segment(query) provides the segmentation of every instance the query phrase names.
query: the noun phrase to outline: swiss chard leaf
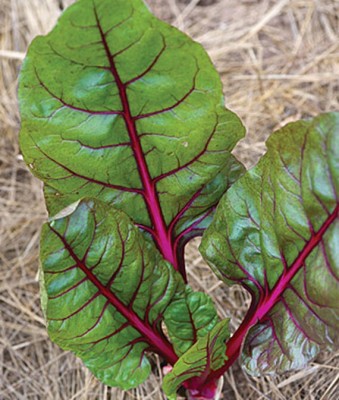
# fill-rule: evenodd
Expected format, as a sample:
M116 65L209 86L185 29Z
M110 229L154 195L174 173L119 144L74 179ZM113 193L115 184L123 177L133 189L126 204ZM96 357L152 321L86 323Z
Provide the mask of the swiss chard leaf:
M72 210L57 216L43 227L41 241L41 279L43 306L51 339L64 349L72 351L79 356L98 378L108 385L120 387L126 389L136 386L147 378L150 371L150 365L145 355L146 351L153 350L173 363L177 358L172 346L165 338L161 331L160 326L163 314L173 297L185 289L181 276L161 256L151 243L145 240L126 214L96 200L85 200L74 206Z
M164 377L163 388L165 393L171 400L176 398L176 392L181 385L185 382L190 381L190 393L199 392L207 399L214 399L216 385L214 381L209 385L205 386L203 394L200 390L199 383L204 381L209 374L214 371L223 366L227 358L225 354L226 348L225 342L229 337L228 324L229 320L223 320L216 325L208 334L201 338L185 353L181 357L174 366L172 371Z
M220 197L230 183L224 169L229 163L234 179L242 172L239 164L229 153L245 132L237 115L225 109L220 79L203 48L179 31L155 18L141 0L79 0L65 11L54 30L46 36L36 38L31 45L22 68L19 91L22 121L21 147L25 160L35 175L45 182L45 194L48 210L53 215L82 197L95 197L127 213L139 227L150 233L164 257L178 269L182 258L182 249L188 238L202 231Z
M324 347L333 348L338 341L339 317L338 307L339 271L338 239L339 141L339 113L329 113L314 119L290 124L272 135L267 143L268 151L256 167L247 172L223 197L217 210L214 221L204 235L201 250L205 258L221 279L230 284L242 284L253 296L252 305L241 327L228 343L227 356L234 360L239 353L242 341L246 337L242 355L242 364L250 374L274 373L302 367Z
M150 365L145 355L145 351L153 351L159 354L172 364L176 363L178 350L185 344L191 345L199 337L213 328L217 322L216 312L210 299L204 293L195 293L184 285L182 278L160 254L155 248L153 243L146 240L127 215L98 200L85 199L70 206L44 225L41 240L41 280L42 302L51 339L64 349L72 351L81 358L96 376L106 384L127 389L136 386L147 378L150 371ZM187 304L189 318L180 326L175 325L176 316L174 314L178 307L183 311L182 304ZM164 336L161 326L164 316L175 319L168 324L167 328L175 349ZM196 312L198 306L203 314Z
M171 303L167 308L164 314L164 321L168 330L169 335L172 340L176 354L181 355L187 351L199 338L203 337L215 326L218 321L218 317L211 299L206 294L199 292L193 292L191 288L187 287L184 295L180 292L178 296Z

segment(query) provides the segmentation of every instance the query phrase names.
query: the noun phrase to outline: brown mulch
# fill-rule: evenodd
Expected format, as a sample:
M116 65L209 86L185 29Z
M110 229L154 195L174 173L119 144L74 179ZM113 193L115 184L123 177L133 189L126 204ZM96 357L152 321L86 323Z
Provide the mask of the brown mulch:
M137 389L127 392L109 388L99 383L73 354L62 351L47 338L39 302L39 290L37 281L39 230L46 217L40 183L28 171L23 162L18 145L19 116L16 94L18 72L28 44L37 35L50 30L64 6L73 0L0 0L0 400L34 399L49 400L91 400L164 399L160 386L160 368L155 360L154 373L148 381ZM247 137L237 146L236 155L249 166L253 165L265 150L264 142L270 132L291 121L327 111L339 110L339 1L329 0L148 0L156 14L180 28L205 46L222 77L227 105L241 117L248 129ZM277 377L249 378L236 365L226 374L222 399L227 400L253 399L290 400L335 400L339 398L339 354L324 352L304 370ZM221 317L231 317L232 331L238 326L248 306L249 298L240 287L227 288L212 275L197 252L197 239L187 247L190 281L196 289L205 290L212 295Z

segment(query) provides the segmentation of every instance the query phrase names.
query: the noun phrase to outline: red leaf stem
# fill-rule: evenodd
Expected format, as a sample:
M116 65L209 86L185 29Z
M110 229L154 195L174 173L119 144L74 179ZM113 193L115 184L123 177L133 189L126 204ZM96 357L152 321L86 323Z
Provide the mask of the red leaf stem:
M100 281L86 265L74 252L70 245L62 235L51 226L50 227L51 231L59 238L75 262L78 268L80 268L84 273L87 279L89 279L98 290L94 295L85 305L99 295L103 296L129 321L130 325L134 327L143 336L144 340L148 342L151 347L155 349L157 353L163 357L170 363L174 365L178 358L174 351L172 346L165 337L151 327L147 321L143 321L131 308L124 305L109 288L109 286L103 285Z
M143 187L143 194L153 225L155 241L165 259L169 261L178 271L178 263L177 256L173 249L171 236L166 226L156 191L155 184L150 175L148 168L138 135L135 121L136 117L132 116L128 99L126 88L127 84L122 82L118 72L112 55L107 42L105 34L100 24L99 18L95 9L94 9L97 25L110 67L110 71L114 78L118 89L123 109L122 113L131 142L131 146L136 160Z
M291 281L304 265L306 259L317 245L319 245L326 231L338 216L339 208L338 204L326 220L318 232L312 234L308 242L290 267L283 274L272 289L263 298L262 296L257 305L253 299L250 308L240 326L228 342L226 353L228 359L223 367L211 373L205 381L201 383L200 388L202 391L204 387L210 383L214 382L224 374L232 365L236 361L240 354L242 345L247 334L250 328L259 322L263 320L276 304L280 301L284 291L288 288Z

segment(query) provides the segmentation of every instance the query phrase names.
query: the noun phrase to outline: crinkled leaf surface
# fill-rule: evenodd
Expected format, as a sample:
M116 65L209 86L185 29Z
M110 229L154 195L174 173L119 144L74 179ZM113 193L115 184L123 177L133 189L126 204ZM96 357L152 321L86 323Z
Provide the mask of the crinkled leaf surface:
M163 390L170 399L176 399L176 392L184 382L191 380L191 390L194 391L193 387L196 386L199 388L199 382L204 380L210 372L214 371L222 366L227 358L225 355L226 348L225 341L229 338L228 323L229 321L225 319L217 324L208 334L198 340L187 352L183 354L174 366L172 371L164 377ZM211 387L207 386L205 389L204 398L214 398L214 382ZM209 390L213 397L209 397ZM195 377L198 377L195 383L194 381Z
M172 371L165 376L163 383L163 389L165 393L171 400L176 398L176 392L184 382L191 380L191 389L193 393L195 384L198 390L200 381L204 382L204 379L208 376L210 372L214 371L223 366L224 363L227 358L225 354L226 348L225 342L229 337L228 324L229 320L223 320L216 325L208 334L201 338L185 353L181 357L174 366ZM214 398L209 396L209 391L212 396L214 395L214 381L212 386L205 388L204 398ZM193 381L197 377L196 382Z
M187 287L184 295L180 292L167 308L164 314L164 321L168 330L168 333L173 343L176 354L181 355L187 351L199 338L203 337L215 326L218 321L217 313L212 302L211 298L204 293L200 292L193 292L191 288Z
M172 228L176 227L176 222L180 220L180 224L174 229L173 233L176 239L173 245L177 248L183 248L182 243L185 243L194 236L201 235L210 224L213 219L214 214L217 204L211 204L211 198L220 199L225 192L235 181L241 177L245 171L244 167L233 155L229 155L223 168L214 178L203 186L171 223ZM201 210L206 210L200 214Z
M145 351L154 350L173 364L177 358L170 343L166 340L161 331L160 324L164 312L174 296L185 290L181 276L165 261L151 243L145 240L126 214L98 201L85 199L74 206L74 210L59 216L43 226L41 242L41 280L43 295L43 306L51 339L64 349L72 351L81 358L96 376L106 384L127 389L136 386L147 378L150 371L150 365L145 355Z
M268 151L257 166L245 174L223 197L217 210L214 222L206 232L201 247L203 255L221 279L231 284L240 283L251 292L253 299L251 308L243 324L228 344L227 355L231 358L237 356L241 343L250 327L242 353L242 364L248 372L255 374L280 372L302 367L324 347L333 348L338 341L339 318L338 301L339 256L338 245L339 133L339 113L329 113L314 119L290 124L271 136L267 143Z
M25 160L35 175L45 182L45 195L48 209L52 215L82 197L95 197L124 211L142 228L151 234L165 258L177 268L180 245L188 237L204 228L204 219L208 217L227 186L228 179L221 182L227 163L233 163L232 174L241 169L229 153L237 141L243 136L244 130L239 119L224 107L221 82L210 60L202 47L174 28L156 19L141 0L79 0L65 11L54 30L46 36L34 39L22 68L19 92L22 120L21 147Z

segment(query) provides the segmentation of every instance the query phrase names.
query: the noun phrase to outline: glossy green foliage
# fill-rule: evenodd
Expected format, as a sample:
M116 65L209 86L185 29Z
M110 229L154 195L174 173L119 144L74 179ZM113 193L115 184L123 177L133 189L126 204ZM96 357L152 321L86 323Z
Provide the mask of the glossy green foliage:
M196 296L205 305L202 310L204 314L194 313L178 331L176 326L168 326L168 331L176 347L180 348L180 340L190 344L198 335L207 318L209 323L208 328L212 329L217 322L216 315L212 302L202 293L193 293L185 286L181 277L161 256L152 243L146 240L127 215L97 200L82 200L59 214L43 227L41 241L41 284L43 296L43 306L51 339L64 349L75 352L101 381L109 385L127 389L136 386L147 378L151 367L144 352L152 349L170 362L174 363L178 359L172 346L162 333L161 322L165 313L170 316L174 311L167 308L174 299L175 304L189 302L192 296Z
M164 377L163 388L166 395L172 400L176 399L176 392L181 385L185 382L195 378L206 377L212 372L222 367L226 359L227 359L225 354L226 348L225 342L229 337L228 324L229 320L223 320L216 325L208 334L201 338L185 353L182 356L174 366L172 371ZM199 385L199 378L195 381L192 386Z
M145 351L157 341L162 342L159 329L153 332L150 327L154 324L158 327L160 317L176 293L184 290L182 279L149 243L145 241L138 230L124 213L114 210L100 202L91 200L83 200L66 216L54 218L43 227L41 240L42 288L44 295L43 303L50 337L64 349L71 350L80 356L97 377L107 384L124 388L134 387L146 379L150 371L150 365L145 356ZM140 327L146 330L140 332Z
M25 160L34 174L43 181L47 208L52 218L43 228L41 242L41 278L42 302L50 336L60 346L77 354L101 381L127 390L146 380L151 368L145 352L154 352L174 368L165 378L164 390L171 399L182 384L193 398L214 399L218 377L237 359L243 342L242 360L244 367L252 374L279 372L302 367L324 347L332 348L337 340L339 257L335 239L338 234L338 137L339 115L334 113L289 125L273 135L267 143L268 151L257 166L244 175L244 168L230 153L245 131L238 117L225 108L220 80L209 58L201 46L174 28L156 19L141 0L79 0L63 13L56 26L48 35L36 38L30 47L21 72L19 94L22 122L20 145ZM193 292L187 285L183 253L185 243L210 226L220 197L225 193L213 222L203 240L202 253L221 279L230 284L241 283L253 296L252 306L242 325L229 340L228 321L219 322L212 302L206 294Z
M187 351L199 338L203 337L215 326L218 321L218 317L211 299L203 293L199 292L194 292L188 286L184 296L181 294L171 302L164 315L164 321L174 345L175 350L178 355L181 355Z
M252 327L247 335L242 354L242 364L250 374L273 373L303 367L324 347L333 348L338 340L339 318L338 310L339 270L338 238L339 156L339 113L330 113L318 117L313 120L296 122L288 125L272 135L267 143L268 150L257 166L250 170L228 191L219 204L214 221L204 235L201 250L205 258L220 278L229 284L242 284L253 296L252 306L239 334L245 337L247 330ZM236 354L231 342L227 354Z
M235 179L241 173L242 167L229 153L244 133L244 128L236 115L225 109L220 79L209 58L201 46L174 28L155 18L141 0L79 0L65 11L53 31L46 36L36 38L31 45L22 68L19 91L22 125L20 140L23 155L32 172L45 183L45 194L48 210L52 215L80 198L95 197L127 213L135 223L151 234L167 259L175 265L175 257L163 243L164 237L171 237L176 251L190 237L205 227L204 220L209 216L230 182L225 165Z
M236 115L225 109L220 79L203 48L176 29L156 19L141 0L79 0L65 11L50 34L36 38L31 44L20 75L19 95L22 121L20 144L26 162L34 174L43 181L48 211L53 217L43 230L41 245L43 303L50 337L63 348L74 351L104 383L125 388L134 387L148 376L150 366L144 354L148 350L156 352L171 364L199 338L207 334L217 323L216 310L207 295L192 292L165 259L184 275L183 248L187 240L203 231L210 222L217 203L223 193L243 172L243 166L229 153L244 133L244 128ZM164 335L160 324L164 319L171 344ZM177 316L178 310L186 314Z

